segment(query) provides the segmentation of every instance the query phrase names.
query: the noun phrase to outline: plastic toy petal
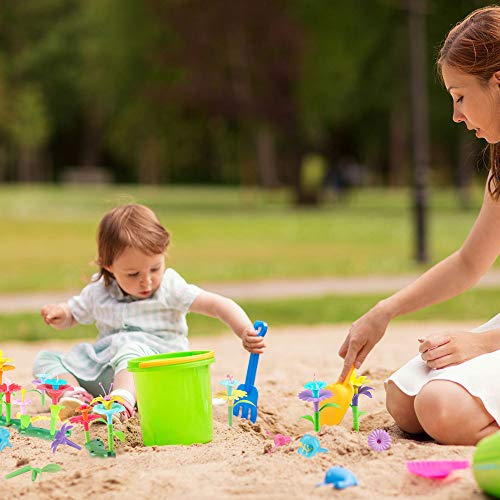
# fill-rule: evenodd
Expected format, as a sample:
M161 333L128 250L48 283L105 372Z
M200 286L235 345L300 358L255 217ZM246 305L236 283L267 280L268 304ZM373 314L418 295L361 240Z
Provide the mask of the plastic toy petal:
M408 472L417 475L428 478L443 479L449 475L453 471L470 467L470 463L467 461L455 461L451 460L445 461L407 461L406 464Z

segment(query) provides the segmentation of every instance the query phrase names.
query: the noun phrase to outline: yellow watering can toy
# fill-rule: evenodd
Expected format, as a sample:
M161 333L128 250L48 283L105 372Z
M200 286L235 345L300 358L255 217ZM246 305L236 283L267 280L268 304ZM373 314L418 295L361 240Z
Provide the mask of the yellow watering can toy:
M340 424L351 403L354 393L354 388L350 381L351 376L354 370L354 366L352 366L343 383L335 383L328 385L325 389L330 390L334 396L324 401L324 403L333 403L338 405L340 407L326 407L320 414L320 425L336 425Z

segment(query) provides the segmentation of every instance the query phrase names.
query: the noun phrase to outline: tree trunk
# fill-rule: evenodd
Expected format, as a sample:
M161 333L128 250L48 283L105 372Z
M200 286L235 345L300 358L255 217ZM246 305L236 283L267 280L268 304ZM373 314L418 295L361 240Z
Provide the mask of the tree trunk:
M266 125L263 125L258 128L256 136L256 147L257 165L262 186L266 188L274 188L279 186L280 184L277 172L275 142L273 133L270 127Z
M102 150L102 140L103 130L102 121L98 114L99 113L92 112L87 115L83 135L81 154L80 152L81 158L80 162L83 167L89 166L94 167L100 166Z
M159 141L154 138L150 137L145 140L141 146L138 161L138 172L139 182L145 184L160 184L162 180L162 162Z
M35 182L44 180L43 170L40 152L38 149L26 146L21 146L18 151L18 157L17 180L24 182Z
M391 102L390 120L389 153L390 151L388 180L390 186L407 186L409 179L409 166L410 162L409 155L408 132L405 106L395 95Z

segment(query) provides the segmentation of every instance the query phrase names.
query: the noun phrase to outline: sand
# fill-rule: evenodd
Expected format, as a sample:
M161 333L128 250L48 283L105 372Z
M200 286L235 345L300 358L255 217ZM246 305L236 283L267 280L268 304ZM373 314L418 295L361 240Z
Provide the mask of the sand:
M13 429L11 439L12 447L0 451L0 477L27 464L39 468L53 461L64 469L54 474L45 473L35 482L26 474L1 482L1 498L47 499L88 498L124 499L133 498L338 498L367 499L390 498L461 499L486 498L476 484L470 469L455 472L445 480L431 480L411 475L405 469L405 460L457 459L471 460L475 447L442 446L425 437L415 438L401 433L385 409L383 380L417 351L417 336L445 329L477 326L473 324L399 323L393 325L362 367L360 374L368 374L375 389L373 400L360 396L360 410L368 412L360 418L360 433L352 431L350 410L340 426L322 428L318 435L322 446L330 451L306 459L297 453L300 438L306 433L314 434L312 424L299 416L312 413L312 405L301 401L295 396L313 376L331 383L337 377L341 364L336 352L347 330L346 325L327 325L316 327L270 328L267 337L268 351L261 357L257 378L259 393L259 417L255 425L236 418L232 429L227 426L227 407L214 407L214 440L205 445L153 447L143 447L139 422L136 418L117 426L126 433L125 443L116 442L117 457L113 459L91 458L85 450L78 451L66 446L52 454L49 441L21 436ZM212 366L212 385L214 392L223 388L218 382L230 373L240 381L244 380L248 356L234 336L229 334L219 336L193 338L191 342L192 349L214 349L217 361ZM68 349L73 343L48 341L28 344L9 342L0 346L6 356L14 358L17 368L6 375L22 385L31 381L31 365L36 352L41 349ZM323 479L326 469L339 464L356 474L360 485L341 491L328 486L314 488ZM378 428L384 429L392 436L393 446L385 452L373 452L366 443L369 432ZM290 443L271 452L273 441L267 433L291 436ZM83 433L75 427L72 439L83 445ZM93 430L105 438L105 426Z

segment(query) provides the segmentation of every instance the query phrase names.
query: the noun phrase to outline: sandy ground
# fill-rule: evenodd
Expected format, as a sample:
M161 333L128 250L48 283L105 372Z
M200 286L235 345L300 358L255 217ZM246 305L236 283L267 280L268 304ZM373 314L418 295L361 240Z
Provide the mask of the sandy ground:
M113 459L92 458L85 452L62 446L53 455L48 441L21 436L13 429L11 439L13 447L0 451L0 477L26 464L39 468L52 461L62 466L63 470L53 474L47 473L33 483L28 473L1 483L1 498L49 499L88 498L124 499L133 498L333 498L371 499L386 498L464 499L485 498L476 484L470 469L455 472L445 480L429 480L406 473L405 460L455 459L471 460L475 447L442 446L425 437L416 440L400 432L385 409L383 380L416 352L418 335L455 327L473 327L477 324L399 323L393 325L362 368L361 373L368 374L375 389L374 398L360 397L360 409L368 413L361 417L360 433L352 431L350 410L340 426L322 428L319 434L321 445L330 451L306 459L297 453L300 438L306 433L314 434L311 424L299 416L312 413L312 405L299 400L296 395L313 376L328 382L334 381L341 366L336 352L346 332L346 326L338 325L314 327L270 329L267 335L268 350L260 361L256 384L259 390L259 417L255 425L235 418L233 429L227 426L227 407L214 407L214 440L209 444L188 446L144 447L142 443L138 419L119 426L126 434L126 443L116 442L117 457ZM249 356L231 334L215 337L197 337L190 342L193 349L214 349L217 361L212 366L212 388L217 392L223 387L218 383L228 372L243 382ZM22 384L31 381L31 362L39 348L66 349L72 344L61 342L30 344L10 342L0 346L6 356L14 358L18 369L8 373L11 379ZM343 491L334 490L329 486L314 488L323 479L325 471L335 465L346 467L357 476L360 485ZM369 432L378 428L386 429L394 440L390 450L378 453L371 450L366 443ZM273 442L266 432L291 436L292 442L270 453ZM83 444L83 433L75 427L72 440ZM105 427L96 431L104 436Z

